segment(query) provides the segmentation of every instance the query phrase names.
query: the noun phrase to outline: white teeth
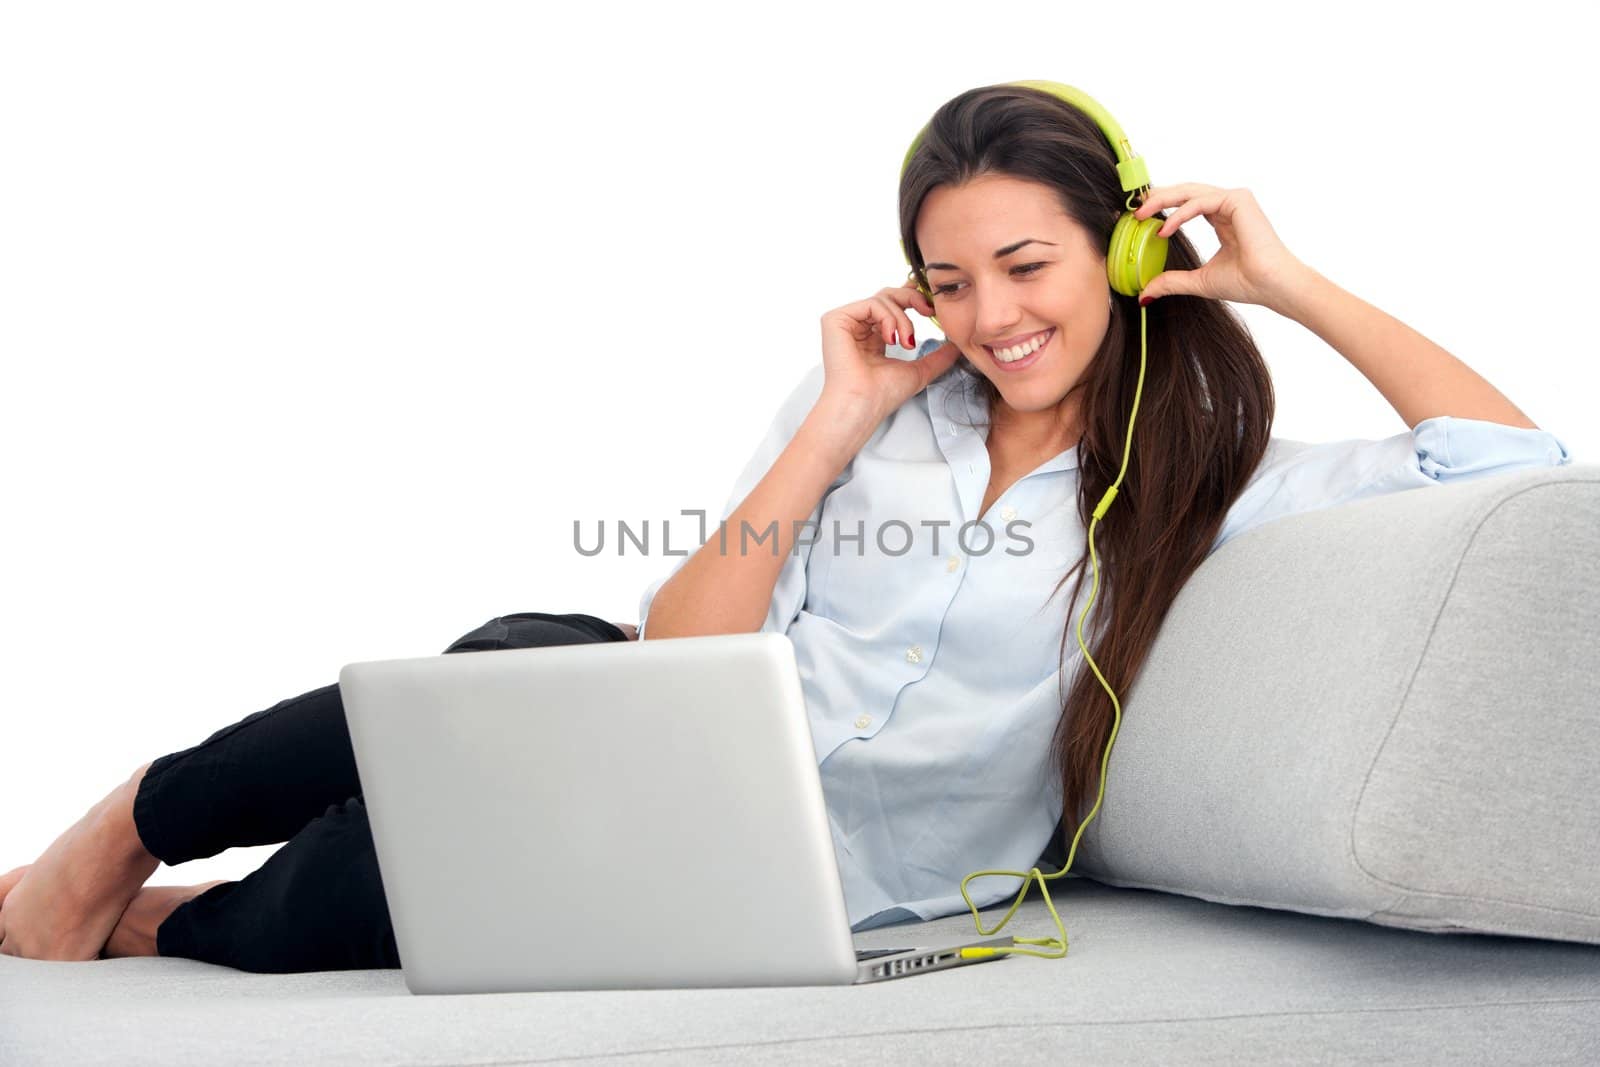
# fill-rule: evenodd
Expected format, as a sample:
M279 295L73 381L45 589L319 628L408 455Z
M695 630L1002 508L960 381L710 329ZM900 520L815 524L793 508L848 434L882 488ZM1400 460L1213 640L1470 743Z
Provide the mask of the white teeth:
M1049 339L1050 331L1046 331L1032 341L1013 348L997 350L990 348L1000 362L1012 362L1022 358L1037 350L1044 343Z

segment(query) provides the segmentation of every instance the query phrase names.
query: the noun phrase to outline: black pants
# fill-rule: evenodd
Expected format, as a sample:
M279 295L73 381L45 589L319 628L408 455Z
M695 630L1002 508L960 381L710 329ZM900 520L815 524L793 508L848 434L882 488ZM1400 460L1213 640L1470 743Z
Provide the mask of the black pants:
M238 882L224 882L181 905L159 926L158 955L185 957L258 973L400 967L399 959L338 685L332 684L279 703L220 730L197 746L152 761L134 802L134 824L147 851L169 866L217 854L231 847L287 842L254 872ZM446 647L448 653L628 640L625 633L609 622L584 614L557 615L533 612L499 616Z

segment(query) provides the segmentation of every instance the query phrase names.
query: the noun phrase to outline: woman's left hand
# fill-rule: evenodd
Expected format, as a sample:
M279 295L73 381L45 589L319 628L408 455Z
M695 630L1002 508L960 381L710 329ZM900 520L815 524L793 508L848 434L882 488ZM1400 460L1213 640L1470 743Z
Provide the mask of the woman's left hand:
M1186 220L1202 214L1220 238L1220 250L1199 268L1191 270L1172 269L1155 276L1140 294L1141 300L1172 295L1188 295L1274 307L1297 283L1306 266L1285 247L1248 189L1224 189L1196 182L1153 188L1134 215L1142 220L1169 206L1174 209L1159 229L1160 236L1172 237Z

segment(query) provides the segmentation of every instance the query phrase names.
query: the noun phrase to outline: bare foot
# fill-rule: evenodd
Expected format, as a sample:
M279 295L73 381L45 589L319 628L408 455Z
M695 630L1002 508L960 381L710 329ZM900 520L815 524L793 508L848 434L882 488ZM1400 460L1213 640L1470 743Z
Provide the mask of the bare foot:
M156 934L160 926L177 907L227 880L219 880L192 886L148 886L140 889L126 908L101 952L102 959L139 956L157 956Z
M47 960L95 960L129 902L161 862L145 850L135 830L132 815L133 799L148 762L65 832L34 863L23 869L20 879L0 901L0 954Z

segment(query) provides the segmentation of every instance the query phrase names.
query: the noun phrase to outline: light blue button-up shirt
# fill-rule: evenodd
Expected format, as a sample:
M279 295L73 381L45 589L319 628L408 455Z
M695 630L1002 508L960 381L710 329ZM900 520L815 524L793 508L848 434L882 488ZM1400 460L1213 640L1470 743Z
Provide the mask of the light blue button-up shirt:
M787 634L795 650L852 930L858 931L904 920L929 919L966 911L960 879L984 867L1029 870L1049 843L1062 811L1061 786L1049 769L1050 742L1074 673L1084 663L1074 624L1090 594L1091 574L1075 603L1066 603L1074 583L1050 593L1085 549L1086 531L1077 513L1078 459L1076 446L1040 464L978 514L990 476L986 414L967 395L957 366L888 416L824 494L780 572L762 631ZM1229 512L1212 550L1239 534L1278 518L1384 493L1571 461L1566 445L1549 432L1439 415L1391 438L1312 444L1273 438L1262 462ZM819 362L793 390L736 482L721 515L725 520L771 468L821 394L825 372ZM1016 896L1021 879L985 875L967 887L979 909ZM641 597L639 631L644 638L650 601L689 556L683 555ZM914 354L888 345L891 358L921 358L943 342L931 337ZM1071 625L1066 658L1061 660L1062 631ZM732 551L740 531L728 528Z

